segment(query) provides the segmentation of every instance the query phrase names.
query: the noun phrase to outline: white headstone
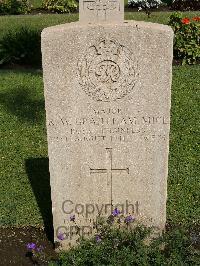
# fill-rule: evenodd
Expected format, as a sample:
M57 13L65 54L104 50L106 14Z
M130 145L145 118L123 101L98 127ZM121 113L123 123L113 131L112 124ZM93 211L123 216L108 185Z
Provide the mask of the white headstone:
M169 142L172 63L172 50L173 34L170 27L162 25L142 22L128 21L118 22L114 19L119 15L119 21L122 17L122 2L110 2L92 1L90 2L80 2L81 16L81 20L93 21L97 16L97 21L93 23L83 23L79 22L56 26L45 29L42 33L42 46L48 145L51 182L52 206L55 235L55 240L62 243L64 249L75 243L79 236L94 233L93 225L98 214L108 216L116 206L125 215L134 215L138 221L164 229L166 218L167 182ZM121 10L108 8L110 3L114 6L119 4ZM58 235L65 233L65 239L60 241ZM106 22L100 22L106 16Z
M80 0L79 3L79 19L81 23L88 22L100 22L107 21L105 22L111 21L115 21L119 22L124 20L124 1L122 0Z

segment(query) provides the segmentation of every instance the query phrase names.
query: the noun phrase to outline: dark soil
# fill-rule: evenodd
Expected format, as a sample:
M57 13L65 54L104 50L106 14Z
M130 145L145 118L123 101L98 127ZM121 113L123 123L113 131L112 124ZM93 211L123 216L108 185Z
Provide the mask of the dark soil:
M10 228L0 228L0 266L4 266L15 265L17 266L48 265L48 261L57 259L57 254L55 253L53 244L48 239L43 229L42 228L28 227L23 227L18 228L14 227ZM26 247L27 243L32 243L30 242L36 243L39 247L41 244L44 248L43 251L39 253L41 258L34 257L32 253L28 251Z

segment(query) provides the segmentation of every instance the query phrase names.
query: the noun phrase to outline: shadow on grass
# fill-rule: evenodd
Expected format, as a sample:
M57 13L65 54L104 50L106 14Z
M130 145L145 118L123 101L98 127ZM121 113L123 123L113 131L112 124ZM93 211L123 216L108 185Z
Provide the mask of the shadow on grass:
M21 85L20 85L5 92L0 92L0 104L2 104L7 112L13 115L18 117L22 122L30 122L30 123L43 121L44 117L45 110L44 99L38 99L34 96L37 96L35 87L33 86L29 87Z
M30 158L25 161L26 170L35 196L43 219L45 230L45 232L49 240L53 242L53 224L52 211L51 194L50 181L49 166L49 162L48 158Z

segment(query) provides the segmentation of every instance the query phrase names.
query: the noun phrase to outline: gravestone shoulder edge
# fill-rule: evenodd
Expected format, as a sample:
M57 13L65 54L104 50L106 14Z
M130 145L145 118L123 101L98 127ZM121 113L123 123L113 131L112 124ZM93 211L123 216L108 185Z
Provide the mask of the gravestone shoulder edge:
M139 29L137 30L142 30L144 29L153 31L157 32L157 31L169 33L173 38L173 31L171 27L166 25L155 23L148 22L138 21L127 20L127 21L116 23L118 22L112 22L108 23L103 22L95 23L86 23L74 22L63 24L58 25L50 27L44 28L41 34L41 37L44 38L48 37L57 33L61 34L66 31L72 29L74 30L79 29L90 29L98 27L112 28L119 27L133 27Z

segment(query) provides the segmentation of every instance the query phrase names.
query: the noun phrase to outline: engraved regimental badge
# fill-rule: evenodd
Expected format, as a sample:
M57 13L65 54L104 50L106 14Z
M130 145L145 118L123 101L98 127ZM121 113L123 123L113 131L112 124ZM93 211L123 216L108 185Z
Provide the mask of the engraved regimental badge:
M85 52L82 57L78 62L78 67L79 81L82 88L88 96L92 97L95 101L102 101L106 102L115 101L122 98L132 91L136 83L137 77L137 63L134 59L130 50L123 45L119 44L116 40L108 39L101 39L95 44L89 47Z

